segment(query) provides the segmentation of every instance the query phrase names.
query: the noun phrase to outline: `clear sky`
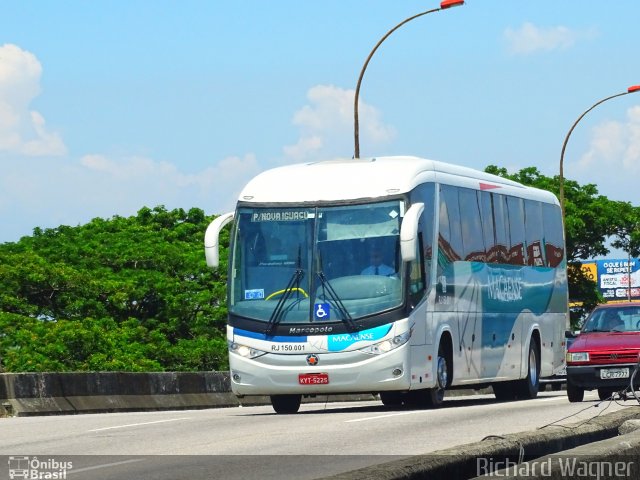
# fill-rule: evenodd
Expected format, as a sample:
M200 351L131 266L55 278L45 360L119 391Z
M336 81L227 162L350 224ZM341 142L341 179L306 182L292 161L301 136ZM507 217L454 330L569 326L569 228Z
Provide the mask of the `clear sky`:
M143 206L198 207L213 215L230 210L242 185L259 171L285 163L353 156L353 94L362 64L377 41L401 20L439 5L437 1L397 0L305 0L179 1L147 0L41 1L3 0L0 15L0 242L15 241L38 227L84 224L93 217L130 216ZM578 116L595 102L640 83L640 63L638 59L640 4L639 0L468 0L465 6L423 16L401 27L382 44L368 67L361 90L361 156L416 155L482 169L491 164L514 170L535 165L546 175L557 175L563 139ZM565 156L565 176L581 183L596 183L602 195L640 204L640 92L608 101L587 115L572 134Z

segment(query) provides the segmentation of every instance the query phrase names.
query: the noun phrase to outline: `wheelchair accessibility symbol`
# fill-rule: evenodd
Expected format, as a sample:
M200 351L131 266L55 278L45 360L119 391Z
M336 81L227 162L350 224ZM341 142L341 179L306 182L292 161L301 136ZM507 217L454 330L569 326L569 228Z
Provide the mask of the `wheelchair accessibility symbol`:
M316 303L314 306L314 320L319 321L326 321L330 320L330 303Z

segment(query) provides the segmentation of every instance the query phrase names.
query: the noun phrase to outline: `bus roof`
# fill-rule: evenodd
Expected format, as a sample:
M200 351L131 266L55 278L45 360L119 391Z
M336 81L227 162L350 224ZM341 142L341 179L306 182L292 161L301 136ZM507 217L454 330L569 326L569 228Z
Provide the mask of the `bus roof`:
M470 168L412 156L390 156L361 159L341 159L284 166L268 170L256 176L244 187L239 197L239 201L264 203L313 202L351 200L382 197L409 192L418 185L429 181L461 186L481 190L488 190L558 204L556 197L549 192L525 186L507 179Z

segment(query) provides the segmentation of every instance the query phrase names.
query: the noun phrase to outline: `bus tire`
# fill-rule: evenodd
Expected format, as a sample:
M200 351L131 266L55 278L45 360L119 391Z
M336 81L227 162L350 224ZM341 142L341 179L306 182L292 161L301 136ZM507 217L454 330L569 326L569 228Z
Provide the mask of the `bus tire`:
M437 359L436 374L436 387L421 389L411 391L406 394L405 401L405 405L420 408L438 408L443 405L446 388L451 385L452 377L452 365L450 344L442 341L439 347Z
M443 405L446 388L451 384L452 367L450 351L441 340L438 352L436 371L436 387L428 389L424 393L426 406L430 408L437 408Z
M567 394L569 402L575 403L576 402L582 402L584 398L584 389L573 384L571 381L567 380Z
M404 398L403 392L395 391L388 392L380 392L380 399L384 406L389 407L398 407L402 406L403 402L403 396Z
M293 414L298 412L301 402L301 395L290 394L286 395L274 395L270 396L271 403L274 410L277 414Z
M431 388L426 390L425 395L425 403L428 408L438 408L442 406L444 400L445 390L438 387L434 387L436 388Z
M517 383L513 381L506 381L492 384L493 391L495 396L497 400L502 401L514 401L517 397Z
M531 399L536 398L539 390L540 370L540 349L538 345L538 342L533 336L530 341L527 365L527 369L528 369L526 378L518 381L518 398L523 399Z

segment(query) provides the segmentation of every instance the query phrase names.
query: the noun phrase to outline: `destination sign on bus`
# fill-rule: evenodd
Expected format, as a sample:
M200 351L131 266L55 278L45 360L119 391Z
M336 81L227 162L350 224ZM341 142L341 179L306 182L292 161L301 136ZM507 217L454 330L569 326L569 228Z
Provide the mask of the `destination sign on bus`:
M314 216L307 211L303 210L278 210L274 211L266 211L254 212L251 217L252 222L299 221L306 220Z

